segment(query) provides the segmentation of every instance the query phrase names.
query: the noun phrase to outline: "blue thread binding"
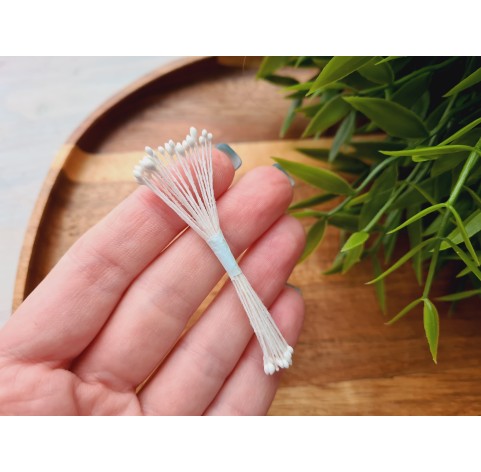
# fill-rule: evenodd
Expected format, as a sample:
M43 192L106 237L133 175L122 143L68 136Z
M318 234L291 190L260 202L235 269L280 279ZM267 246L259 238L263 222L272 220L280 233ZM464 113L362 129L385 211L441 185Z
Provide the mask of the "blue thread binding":
M208 240L207 243L215 254L229 276L231 278L240 275L242 272L235 259L221 231Z

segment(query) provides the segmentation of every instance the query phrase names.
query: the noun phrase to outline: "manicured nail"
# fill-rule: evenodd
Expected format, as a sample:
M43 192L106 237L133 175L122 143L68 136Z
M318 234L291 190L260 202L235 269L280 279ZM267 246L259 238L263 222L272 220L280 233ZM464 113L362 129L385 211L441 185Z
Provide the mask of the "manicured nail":
M293 289L298 292L298 293L302 295L302 292L300 288L296 286L289 283L286 283L286 286Z
M285 174L289 180L290 183L293 188L295 186L295 182L293 178L288 173L279 163L274 163L273 166L275 167Z
M215 146L218 150L222 152L230 159L233 166L235 170L236 170L241 167L242 163L242 159L240 157L228 144L224 143L220 143Z

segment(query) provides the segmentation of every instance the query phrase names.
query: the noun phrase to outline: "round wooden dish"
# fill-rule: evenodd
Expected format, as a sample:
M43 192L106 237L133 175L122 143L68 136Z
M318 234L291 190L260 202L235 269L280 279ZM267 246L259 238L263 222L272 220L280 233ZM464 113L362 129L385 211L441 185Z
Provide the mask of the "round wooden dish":
M278 141L278 132L289 104L274 86L255 80L255 70L233 64L224 58L198 58L185 60L160 70L128 88L108 102L83 123L62 148L53 162L29 225L19 265L13 306L17 307L44 277L60 257L75 240L136 187L130 172L146 143L160 143L173 136L181 136L192 123L206 128L215 134L217 142L230 142L244 160L240 175L255 166L272 163L270 156L278 155L288 158L306 159L295 153L293 140ZM368 262L358 265L346 276L323 276L321 271L329 266L338 248L335 231L328 231L321 249L305 263L295 269L291 282L302 289L307 304L305 327L297 348L293 367L283 375L280 389L271 409L270 414L479 414L481 410L481 324L472 304L462 304L455 316L449 318L442 313L439 365L432 364L424 336L420 312L413 312L395 326L387 327L376 302L373 288L363 284L372 277ZM393 313L419 294L411 268L407 265L388 279L389 310ZM296 198L306 198L311 190L300 182L296 190ZM300 121L294 124L290 138L297 138L304 124ZM317 141L313 146L328 146L328 142Z

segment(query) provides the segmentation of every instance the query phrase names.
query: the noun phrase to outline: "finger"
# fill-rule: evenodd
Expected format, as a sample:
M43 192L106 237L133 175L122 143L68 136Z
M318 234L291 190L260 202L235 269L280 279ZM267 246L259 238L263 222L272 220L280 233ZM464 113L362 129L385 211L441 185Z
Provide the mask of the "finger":
M99 223L78 240L43 281L22 304L0 335L0 350L23 359L51 361L70 359L76 356L92 341L107 319L130 283L171 241L185 226L178 216L147 188L141 187L134 192ZM228 188L233 179L234 169L229 159L217 150L213 150L216 194L220 195Z
M222 267L212 252L201 238L192 231L187 231L141 274L131 286L116 309L115 313L89 349L80 358L73 370L87 381L100 381L116 390L128 390L134 388L147 377L169 351L180 335L190 317L224 274ZM260 167L247 174L219 200L218 207L220 220L226 237L235 255L239 255L258 238L282 215L292 198L292 189L285 175L273 167Z
M268 376L264 373L261 350L256 339L252 339L239 361L235 369L205 413L207 415L261 415L266 414L273 400L279 384L281 372ZM287 341L290 345L294 346L301 331L304 314L304 303L301 295L296 289L286 288L273 305L271 312L282 333L284 333ZM291 368L295 369L295 358L294 364ZM290 375L288 370L284 375Z
M227 283L223 289L201 318L179 342L158 371L141 393L139 397L144 411L152 414L167 415L202 414L220 389L228 376L234 368L252 336L253 332L245 312L231 283ZM244 273L265 304L269 306L282 290L304 247L304 232L300 223L292 217L284 216L264 235L246 255L240 264ZM263 360L260 354L259 361Z

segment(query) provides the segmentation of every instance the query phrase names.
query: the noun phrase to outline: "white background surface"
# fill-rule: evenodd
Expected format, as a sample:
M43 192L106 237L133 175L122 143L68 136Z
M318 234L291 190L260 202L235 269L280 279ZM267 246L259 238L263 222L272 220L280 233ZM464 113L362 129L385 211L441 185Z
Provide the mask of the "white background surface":
M143 75L177 58L165 57L41 57L30 58L0 57L0 326L4 324L10 315L17 264L27 224L38 194L50 164L58 149L78 125L92 112L112 95Z

